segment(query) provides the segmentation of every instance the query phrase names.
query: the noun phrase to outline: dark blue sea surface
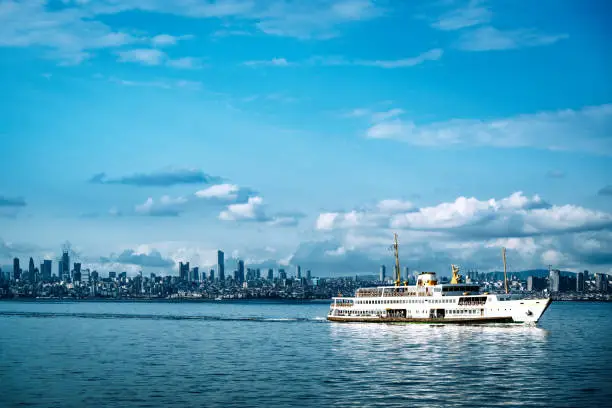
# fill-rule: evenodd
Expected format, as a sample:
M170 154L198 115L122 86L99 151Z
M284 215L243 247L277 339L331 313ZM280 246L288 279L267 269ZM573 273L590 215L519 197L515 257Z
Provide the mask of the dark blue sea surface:
M71 407L270 407L293 406L317 407L332 406L493 407L497 406L586 407L612 406L612 303L554 302L536 328L517 325L472 326L351 324L326 322L327 303L240 302L178 303L110 302L0 302L0 406Z

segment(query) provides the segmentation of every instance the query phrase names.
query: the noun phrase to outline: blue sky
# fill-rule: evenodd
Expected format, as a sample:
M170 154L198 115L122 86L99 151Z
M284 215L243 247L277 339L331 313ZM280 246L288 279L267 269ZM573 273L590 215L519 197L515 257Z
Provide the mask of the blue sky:
M555 264L560 268L612 271L612 97L610 31L605 20L611 9L607 1L539 1L455 1L421 2L349 0L329 1L67 1L0 2L0 145L4 154L0 164L0 264L15 256L56 257L62 242L69 240L79 259L93 268L139 270L147 256L206 265L214 264L217 247L255 264L301 264L321 274L368 272L390 257L387 247L395 230L401 235L407 267L446 270L450 261L485 270L499 268L499 246L507 246L517 269ZM143 254L130 260L120 254Z

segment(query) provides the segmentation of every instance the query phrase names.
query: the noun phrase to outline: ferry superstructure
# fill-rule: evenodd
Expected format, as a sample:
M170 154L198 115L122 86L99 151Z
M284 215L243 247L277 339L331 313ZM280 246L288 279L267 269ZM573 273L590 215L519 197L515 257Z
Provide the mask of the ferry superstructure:
M508 294L507 282L505 278L505 294L491 294L481 291L479 285L462 283L458 267L452 264L452 278L449 284L439 284L435 272L423 272L418 275L416 285L400 285L397 235L395 235L395 285L358 289L354 297L333 297L327 319L336 322L373 322L383 323L394 322L417 323L447 323L464 324L487 323L517 323L536 324L551 303L551 298L539 298L519 297ZM505 250L503 250L504 268L505 275Z

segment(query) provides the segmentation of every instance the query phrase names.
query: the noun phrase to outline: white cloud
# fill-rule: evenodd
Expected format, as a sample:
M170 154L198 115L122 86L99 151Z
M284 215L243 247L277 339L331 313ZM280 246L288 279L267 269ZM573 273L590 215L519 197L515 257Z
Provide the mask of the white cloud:
M202 190L196 191L195 195L200 198L215 198L227 200L234 200L238 198L238 194L240 189L237 185L229 184L217 184L219 185L214 185Z
M297 225L299 220L303 215L295 213L280 213L269 215L266 212L263 200L260 196L253 196L248 198L246 203L229 204L226 209L219 214L219 219L223 221L245 221L265 223L270 226L281 226L285 227Z
M401 229L433 234L449 238L456 237L482 238L487 239L533 237L545 235L555 235L612 229L612 214L570 205L557 206L549 204L537 195L529 197L519 191L505 198L498 200L492 198L484 201L476 198L459 197L453 202L442 203L434 206L417 208L406 202L395 200L383 200L374 208L358 211L326 213L320 214L316 222L316 229L325 231L342 230L378 230Z
M49 50L47 56L61 60L63 64L77 64L91 56L90 50L106 48L112 48L140 41L140 39L124 32L116 32L101 22L91 19L92 14L80 8L67 8L54 11L50 11L45 2L40 1L24 2L17 2L9 1L0 3L0 47L27 47L34 46L43 47Z
M259 14L261 19L255 24L259 30L267 34L273 35L294 37L302 39L329 39L339 35L338 27L346 23L369 20L382 15L382 9L376 6L372 0L343 0L334 2L322 1L300 2L271 2L268 7Z
M142 215L155 216L178 216L183 210L182 206L187 203L187 199L183 197L179 197L173 198L166 195L162 197L156 203L151 196L141 205L136 205L134 209L135 213Z
M131 87L145 87L165 89L177 89L198 90L202 88L202 83L197 81L177 80L170 80L172 79L149 81L128 80L109 76L108 81L119 85Z
M456 9L442 15L439 20L433 23L432 27L440 30L449 31L456 30L489 22L492 17L492 12L479 0L471 0L467 6Z
M165 60L167 56L164 52L157 49L134 49L130 50L117 52L120 62L133 62L140 63L144 65L159 65Z
M401 212L410 211L416 208L414 204L408 201L405 201L393 199L381 200L377 205L378 210L382 213L387 213L391 214Z
M439 60L443 54L443 49L436 48L423 53L415 57L392 60L357 60L352 63L356 65L369 66L392 69L393 68L397 68L412 67L423 63L427 61L434 61Z
M156 35L149 39L135 37L127 33L113 31L109 26L98 20L99 16L111 15L136 9L142 12L163 13L202 19L231 18L245 26L249 26L269 35L325 39L339 35L339 27L348 23L372 19L382 15L382 9L369 0L345 0L337 2L318 0L310 2L287 2L280 0L257 2L250 0L234 0L210 2L162 2L155 0L129 0L121 2L65 1L60 7L52 8L42 1L17 2L7 1L0 3L0 46L19 47L39 46L49 49L48 56L58 59L66 64L76 64L92 56L91 50L117 47L138 42L151 44L156 47L175 45L179 39L192 38L188 36L179 37L163 34ZM241 35L250 31L242 30L226 30L226 34Z
M564 39L568 38L568 34L544 34L532 29L499 30L493 27L487 26L463 33L460 37L457 43L457 48L467 51L480 51L503 50L549 45Z
M226 221L251 220L257 221L267 219L263 211L263 199L258 196L248 198L247 203L231 204L223 211L219 215L219 219Z
M179 40L190 39L194 37L191 35L174 36L166 34L161 34L155 36L151 38L151 42L152 46L156 47L160 47L176 45Z
M566 150L581 151L599 154L612 154L612 140L609 136L612 125L612 104L596 106L590 106L577 110L569 109L531 114L525 114L507 118L486 121L467 119L457 119L421 125L401 118L397 114L386 120L375 121L366 131L366 136L370 138L397 140L420 146L444 147L459 146L490 146L504 148L529 147L552 150Z
M286 67L294 64L289 62L284 58L273 58L270 60L257 60L247 61L243 63L243 65L250 66L267 66Z
M415 57L389 60L359 60L361 59L350 60L343 57L331 57L319 56L313 57L301 62L293 62L289 61L284 58L274 58L271 60L255 60L243 62L243 65L250 66L275 66L279 67L300 66L314 65L323 66L363 66L384 68L388 69L412 67L423 63L427 61L439 60L443 54L443 49L436 48L425 52Z
M171 67L183 69L198 69L202 67L201 61L199 58L189 57L183 57L181 58L173 59L166 61L166 65Z

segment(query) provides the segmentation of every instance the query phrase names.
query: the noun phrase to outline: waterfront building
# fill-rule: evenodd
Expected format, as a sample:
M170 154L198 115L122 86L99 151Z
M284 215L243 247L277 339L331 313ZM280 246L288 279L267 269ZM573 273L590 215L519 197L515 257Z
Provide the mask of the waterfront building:
M267 279L268 281L272 281L273 279L273 270L271 267L269 270L268 268Z
M215 279L215 273L214 269L211 269L209 272L209 279L212 283Z
M301 279L301 266L299 265L297 265L296 270L296 276L298 280Z
M312 278L311 270L309 269L308 268L306 275L307 280L311 280Z
M384 282L386 279L386 269L385 265L381 265L380 268L379 280L380 282Z
M540 291L545 289L546 287L546 279L544 278L540 278L533 276L528 276L527 281L527 290L530 291Z

